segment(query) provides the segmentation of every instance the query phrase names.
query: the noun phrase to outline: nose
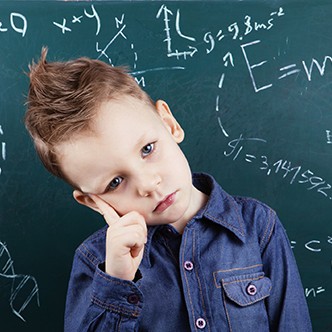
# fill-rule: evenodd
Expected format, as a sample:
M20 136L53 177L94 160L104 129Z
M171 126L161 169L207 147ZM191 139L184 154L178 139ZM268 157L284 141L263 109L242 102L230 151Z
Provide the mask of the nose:
M138 195L142 197L146 197L151 195L152 193L156 191L159 186L161 182L161 177L157 174L153 172L145 172L140 174L137 177L137 181L136 183Z

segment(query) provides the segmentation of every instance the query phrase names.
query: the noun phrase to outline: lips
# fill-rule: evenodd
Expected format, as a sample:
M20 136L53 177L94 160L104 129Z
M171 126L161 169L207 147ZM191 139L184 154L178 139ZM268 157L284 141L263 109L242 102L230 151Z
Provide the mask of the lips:
M164 211L169 207L175 202L176 192L173 193L167 196L160 202L158 204L154 210L154 212L158 213L162 213Z

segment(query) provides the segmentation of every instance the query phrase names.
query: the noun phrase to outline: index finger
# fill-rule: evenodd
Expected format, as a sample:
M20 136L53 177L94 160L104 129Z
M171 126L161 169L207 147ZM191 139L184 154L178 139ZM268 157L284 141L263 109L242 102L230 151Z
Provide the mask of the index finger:
M97 195L91 194L89 194L90 198L94 201L98 208L100 210L104 217L106 221L109 226L119 219L120 219L120 217L113 207L111 206Z

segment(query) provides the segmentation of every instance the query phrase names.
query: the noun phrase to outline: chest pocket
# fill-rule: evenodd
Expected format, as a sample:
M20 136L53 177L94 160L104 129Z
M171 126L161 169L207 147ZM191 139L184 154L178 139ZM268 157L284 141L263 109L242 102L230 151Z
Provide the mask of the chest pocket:
M263 272L240 275L220 279L223 300L230 331L243 331L253 329L261 332L269 330L268 318L264 299L266 299L270 294L272 286L270 279L266 277Z

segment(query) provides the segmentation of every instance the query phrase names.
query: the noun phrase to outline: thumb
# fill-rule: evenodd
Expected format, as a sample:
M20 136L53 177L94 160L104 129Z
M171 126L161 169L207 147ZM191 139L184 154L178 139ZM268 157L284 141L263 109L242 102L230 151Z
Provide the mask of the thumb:
M91 194L89 194L90 198L94 201L104 218L108 225L110 226L120 219L120 217L116 211L115 212L114 208L107 203L97 195Z

